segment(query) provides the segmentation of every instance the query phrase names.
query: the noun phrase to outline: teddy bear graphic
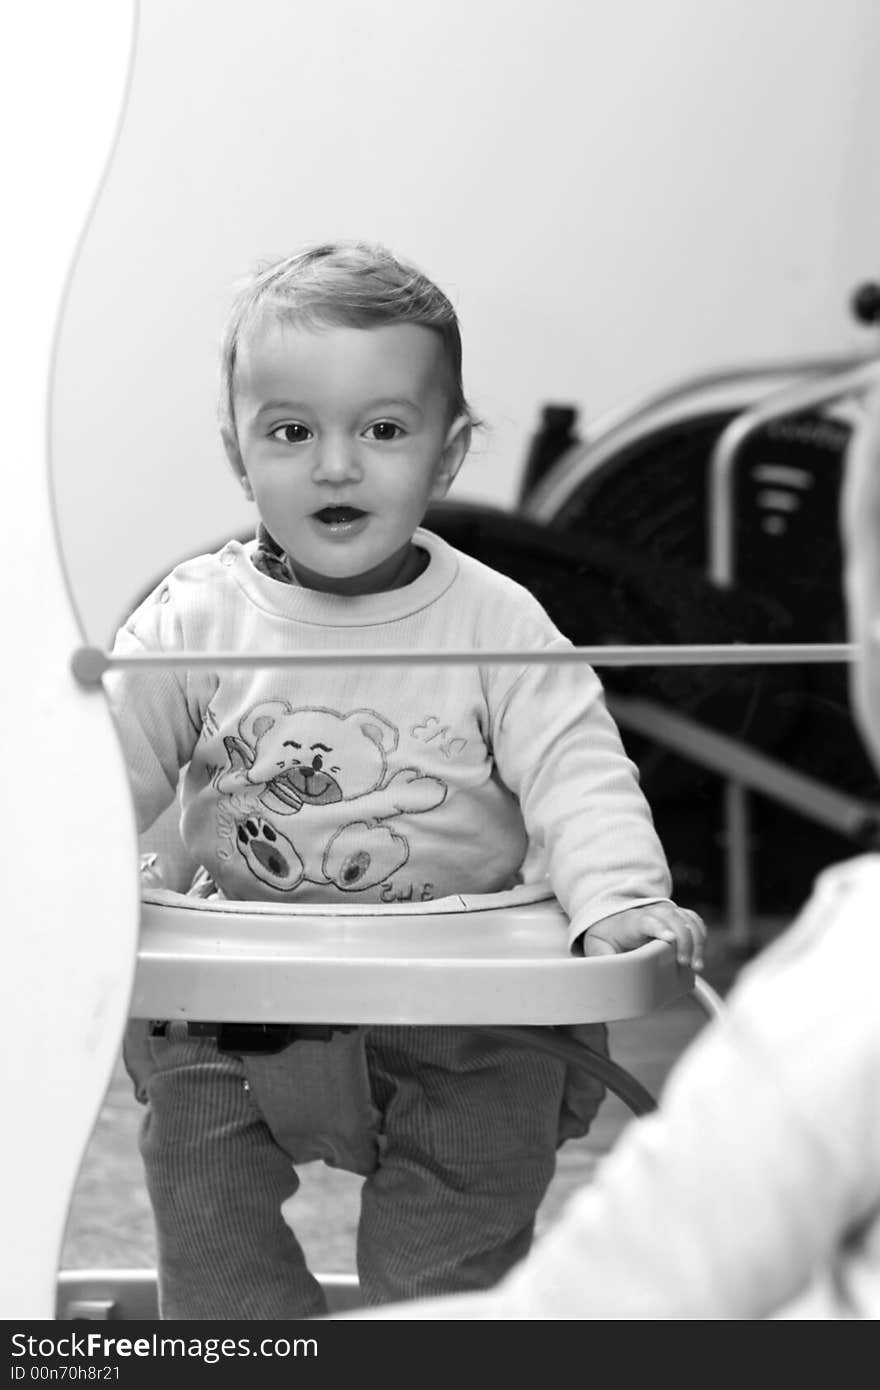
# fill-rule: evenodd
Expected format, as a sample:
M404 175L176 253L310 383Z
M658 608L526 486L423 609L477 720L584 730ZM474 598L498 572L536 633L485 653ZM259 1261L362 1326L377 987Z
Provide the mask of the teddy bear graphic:
M444 782L408 766L388 776L388 755L398 747L398 729L375 711L361 708L346 714L323 707L292 708L285 700L269 700L257 705L241 718L236 735L223 738L229 765L214 776L216 792L247 808L234 814L230 825L236 848L256 879L283 893L304 883L331 884L344 891L361 891L384 882L408 861L410 849L406 837L388 824L397 816L427 812L442 804L448 791Z

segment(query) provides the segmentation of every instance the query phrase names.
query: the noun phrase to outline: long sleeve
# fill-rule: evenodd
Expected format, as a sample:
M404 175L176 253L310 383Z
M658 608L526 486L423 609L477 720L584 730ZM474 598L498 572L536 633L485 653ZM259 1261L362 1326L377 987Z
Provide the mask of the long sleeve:
M671 888L669 870L632 762L627 757L615 724L608 711L599 677L587 664L530 665L514 681L495 707L490 737L500 775L518 798L532 847L545 856L551 883L571 922L573 940L596 921L628 907L668 898ZM558 636L546 644L550 650L571 646L565 638Z
M138 830L143 833L175 798L180 770L188 763L201 731L205 681L193 683L186 671L156 669L142 672L118 671L107 676L105 684L122 745L132 787ZM117 654L181 649L184 645L172 603L161 595L169 593L167 587L160 587L117 634L113 650Z

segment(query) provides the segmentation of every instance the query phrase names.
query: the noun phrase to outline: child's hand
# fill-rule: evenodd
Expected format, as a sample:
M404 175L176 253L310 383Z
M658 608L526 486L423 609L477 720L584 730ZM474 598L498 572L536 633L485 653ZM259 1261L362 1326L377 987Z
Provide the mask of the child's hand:
M624 952L637 948L650 939L663 940L674 946L678 962L699 972L703 966L703 947L706 937L706 926L695 912L668 902L658 902L621 911L594 923L581 937L585 956Z

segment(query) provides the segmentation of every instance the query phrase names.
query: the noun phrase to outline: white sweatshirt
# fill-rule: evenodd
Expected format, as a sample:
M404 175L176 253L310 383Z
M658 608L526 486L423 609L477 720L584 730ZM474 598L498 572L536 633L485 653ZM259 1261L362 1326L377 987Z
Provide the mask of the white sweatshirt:
M669 897L668 868L632 763L626 757L595 672L584 663L550 665L418 666L115 672L106 681L131 772L140 830L145 830L174 798L183 767L181 832L187 848L230 898L280 901L420 902L455 893L492 892L547 876L577 935L596 921L624 908ZM254 546L231 541L217 554L201 556L176 567L118 632L115 652L431 649L557 649L570 646L528 591L421 529L414 540L430 557L423 574L404 588L354 598L322 593L270 578L251 563Z

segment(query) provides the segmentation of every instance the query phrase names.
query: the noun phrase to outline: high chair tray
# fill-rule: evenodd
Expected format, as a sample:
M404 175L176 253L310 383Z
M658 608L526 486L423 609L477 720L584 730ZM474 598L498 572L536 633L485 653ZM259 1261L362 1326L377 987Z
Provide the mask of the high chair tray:
M130 1012L131 1017L212 1021L380 1024L553 1024L610 1021L641 1016L693 990L692 970L678 964L671 946L653 941L627 954L585 958L572 955L568 945L568 921L560 906L543 887L523 886L502 894L457 896L426 903L299 905L197 899L166 890L147 891L142 898L140 944Z

